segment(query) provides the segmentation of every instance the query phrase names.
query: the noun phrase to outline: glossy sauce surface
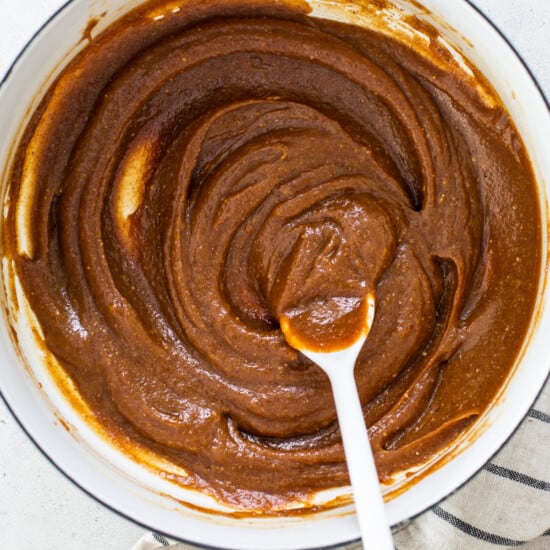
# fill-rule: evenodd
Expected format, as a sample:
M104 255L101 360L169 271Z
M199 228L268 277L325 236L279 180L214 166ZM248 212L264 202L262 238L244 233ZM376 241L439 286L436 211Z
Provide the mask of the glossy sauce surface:
M520 137L496 97L489 104L467 80L387 36L352 26L307 18L298 6L220 2L173 4L161 0L133 13L91 42L64 70L33 117L17 152L9 189L9 214L4 223L4 254L14 261L18 277L41 326L48 349L63 366L92 410L113 437L128 437L189 471L190 475L176 479L243 508L267 510L319 490L347 484L347 473L327 376L285 342L278 322L284 318L310 329L311 345L338 348L359 324L368 292L376 296L376 316L356 366L356 378L381 480L423 462L448 445L488 407L512 368L530 321L538 282L541 242L535 183ZM323 314L311 318L312 305Z

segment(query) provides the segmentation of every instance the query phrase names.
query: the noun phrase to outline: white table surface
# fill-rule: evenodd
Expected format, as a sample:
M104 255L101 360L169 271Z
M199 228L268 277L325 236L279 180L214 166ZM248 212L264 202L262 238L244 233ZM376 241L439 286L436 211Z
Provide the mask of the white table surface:
M82 492L62 475L37 449L20 428L0 398L0 549L37 550L130 550L145 530L107 509ZM547 97L550 98L550 0L472 0L476 5L491 18L510 40L530 67ZM0 78L4 75L15 57L33 34L65 0L0 0Z

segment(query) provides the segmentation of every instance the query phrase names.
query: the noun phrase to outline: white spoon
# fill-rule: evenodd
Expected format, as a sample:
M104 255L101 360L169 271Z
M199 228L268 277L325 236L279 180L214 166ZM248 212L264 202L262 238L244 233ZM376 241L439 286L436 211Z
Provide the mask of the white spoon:
M354 497L357 515L364 547L375 550L394 550L391 533L387 519L377 473L354 377L354 370L356 359L369 332L374 318L375 298L370 293L367 297L367 316L364 329L357 339L348 347L337 351L328 352L310 351L292 332L291 323L286 319L281 319L281 329L288 343L318 365L328 376L331 384L350 478Z

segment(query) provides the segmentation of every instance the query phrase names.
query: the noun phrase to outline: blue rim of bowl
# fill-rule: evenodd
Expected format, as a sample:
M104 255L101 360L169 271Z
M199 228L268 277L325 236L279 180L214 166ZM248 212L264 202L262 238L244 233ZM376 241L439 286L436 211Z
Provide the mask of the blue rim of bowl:
M55 461L34 439L12 409L0 387L0 397L6 405L12 416L22 430L46 459L51 464L70 481L83 492L106 508L125 519L154 533L158 533L165 537L206 550L231 550L226 547L218 547L180 538L165 532L160 533L155 528L138 521L104 501L80 485L78 481L65 471ZM499 35L519 60L537 89L547 108L550 113L550 103L537 79L528 64L503 31L478 7L469 0L462 0L467 4L483 18ZM454 494L471 481L503 448L513 437L528 415L530 408L512 432L488 460L453 491L435 503L399 523L396 527L405 526L416 518L433 508ZM76 0L68 0L57 9L36 31L18 54L0 81L0 90L8 79L16 64L34 41L51 22ZM333 545L312 548L306 547L296 550L333 550L342 549L350 545L360 543L361 539L357 538ZM529 408L538 400L550 378L549 374Z

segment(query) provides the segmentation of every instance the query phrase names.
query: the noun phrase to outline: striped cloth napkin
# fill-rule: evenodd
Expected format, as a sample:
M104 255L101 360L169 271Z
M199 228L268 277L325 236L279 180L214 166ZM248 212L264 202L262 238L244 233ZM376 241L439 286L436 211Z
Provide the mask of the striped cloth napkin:
M458 491L405 526L394 532L395 550L487 550L491 548L517 548L529 550L550 550L550 380L546 385L537 401L514 435L506 445L480 472ZM146 534L131 550L156 550L167 547L171 550L192 550L193 546L172 541L156 533ZM360 550L361 544L348 545L346 550Z

